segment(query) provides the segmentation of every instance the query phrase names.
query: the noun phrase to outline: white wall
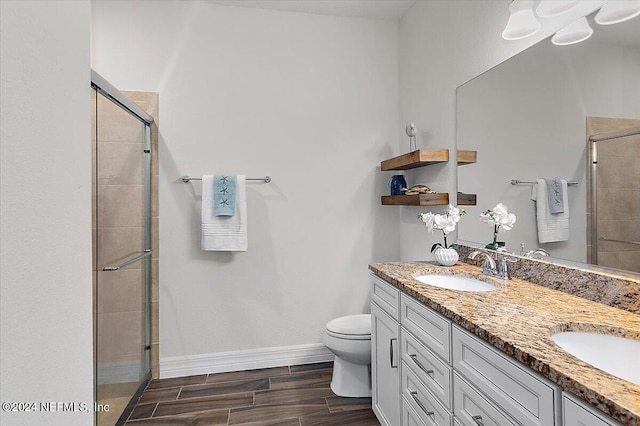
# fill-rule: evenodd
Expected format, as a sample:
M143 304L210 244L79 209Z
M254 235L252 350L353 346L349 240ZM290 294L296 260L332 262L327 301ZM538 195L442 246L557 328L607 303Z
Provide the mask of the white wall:
M587 165L586 116L630 118L640 117L640 50L588 42L573 46L559 47L547 42L535 46L461 87L458 94L458 142L460 148L472 147L485 154L475 166L460 168L458 175L461 190L478 194L479 206L469 207L469 213L475 216L499 202L504 202L517 217L515 229L500 235L509 250L519 251L521 242L527 251L542 246L555 257L582 262L587 262L587 193L590 189L586 179ZM568 188L569 220L569 241L538 244L535 205L531 200L532 185L510 185L510 179L530 180L540 177L558 177L580 183ZM459 229L460 240L490 243L492 228L477 221L470 221Z
M91 178L89 74L90 4L86 1L1 1L1 8L1 139L1 309L1 402L46 402L85 403L93 411L92 281L91 268ZM92 422L92 413L64 412L6 412L3 406L0 422L4 425L86 425Z
M389 175L378 172L380 160L396 154L398 121L398 23L382 21L220 6L201 2L94 2L93 25L93 67L120 89L160 92L160 363L227 352L320 343L326 322L337 316L368 311L368 262L397 260L399 251L398 209L380 206L380 195L386 194ZM200 251L200 183L181 183L180 175L198 176L211 172L273 177L272 183L248 185L249 249L246 253L217 253Z
M419 130L418 148L425 149L449 148L452 155L455 150L455 91L457 87L529 46L553 33L566 22L595 10L603 1L583 1L578 8L558 18L542 20L544 26L535 36L519 41L505 41L500 37L509 16L508 8L510 1L444 1L417 2L402 19L399 32L400 96L400 123L415 122ZM429 235L420 221L416 217L419 212L427 210L414 207L402 207L401 232L401 260L422 260L430 258L429 249L434 242L441 242L441 234ZM429 185L439 192L450 192L450 200L455 200L456 186L456 165L453 161L445 165L436 165L407 172L407 180L410 185L421 183ZM403 136L400 146L401 153L408 151L407 137ZM468 220L477 221L477 217L463 217L460 227ZM490 153L478 152L479 160Z

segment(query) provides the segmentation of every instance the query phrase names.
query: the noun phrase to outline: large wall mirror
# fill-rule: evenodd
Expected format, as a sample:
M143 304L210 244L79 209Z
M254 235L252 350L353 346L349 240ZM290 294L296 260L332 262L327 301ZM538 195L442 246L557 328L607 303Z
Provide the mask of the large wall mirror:
M510 252L523 253L542 247L554 258L582 263L597 263L603 266L640 273L640 140L640 135L617 138L598 143L598 170L591 171L588 137L592 134L632 128L640 125L640 17L615 25L599 26L588 16L595 33L589 40L574 45L556 46L546 39L459 87L457 91L457 149L478 150L477 163L458 167L458 191L477 195L476 206L466 206L468 215L459 225L459 241L484 245L492 241L493 229L479 220L480 213L502 202L517 216L515 227L498 235ZM576 183L567 187L568 231L566 241L540 243L538 232L540 224L532 196L536 191L536 179L562 179ZM597 256L592 253L592 219L597 213L599 234ZM592 214L591 173L598 178L596 214ZM511 180L523 181L514 185Z

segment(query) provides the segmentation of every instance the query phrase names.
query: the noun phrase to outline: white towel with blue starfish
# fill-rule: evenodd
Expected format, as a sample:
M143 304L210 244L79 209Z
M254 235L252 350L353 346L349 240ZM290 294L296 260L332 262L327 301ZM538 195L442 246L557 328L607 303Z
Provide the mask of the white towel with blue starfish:
M201 229L202 233L201 246L202 250L211 251L247 251L248 244L247 231L246 181L245 175L236 175L235 202L235 213L231 216L216 216L215 211L215 190L214 175L204 175L202 178L202 190Z
M214 175L214 212L215 216L234 216L235 212L236 198L236 185L237 181L236 176L220 175Z

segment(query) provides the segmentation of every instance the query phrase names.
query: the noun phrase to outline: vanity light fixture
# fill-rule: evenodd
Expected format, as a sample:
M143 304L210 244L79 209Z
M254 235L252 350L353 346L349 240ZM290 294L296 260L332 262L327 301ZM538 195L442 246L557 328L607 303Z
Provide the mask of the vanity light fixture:
M513 0L509 7L510 15L508 22L501 36L506 40L519 40L530 36L536 33L542 26L535 16L533 10L533 1L529 0Z
M569 11L575 8L582 1L576 0L540 0L540 1L536 9L536 13L539 17L544 18L548 18L557 16Z
M614 1L610 1L604 4L595 16L595 22L601 25L610 25L624 22L640 15L640 0L616 0Z
M554 45L569 45L581 42L589 38L593 34L593 30L590 26L586 18L582 17L558 31L553 36L551 40Z

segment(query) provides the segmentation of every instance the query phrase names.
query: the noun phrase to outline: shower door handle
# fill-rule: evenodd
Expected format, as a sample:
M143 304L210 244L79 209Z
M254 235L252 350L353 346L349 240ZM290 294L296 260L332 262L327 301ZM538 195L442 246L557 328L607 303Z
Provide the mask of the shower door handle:
M606 237L601 237L597 239L600 241L605 241L622 243L636 245L640 245L640 241L623 240L604 238Z
M129 258L115 265L102 267L102 271L115 271L119 270L123 267L129 265L138 261L152 254L152 250L145 250L144 252L140 253Z

